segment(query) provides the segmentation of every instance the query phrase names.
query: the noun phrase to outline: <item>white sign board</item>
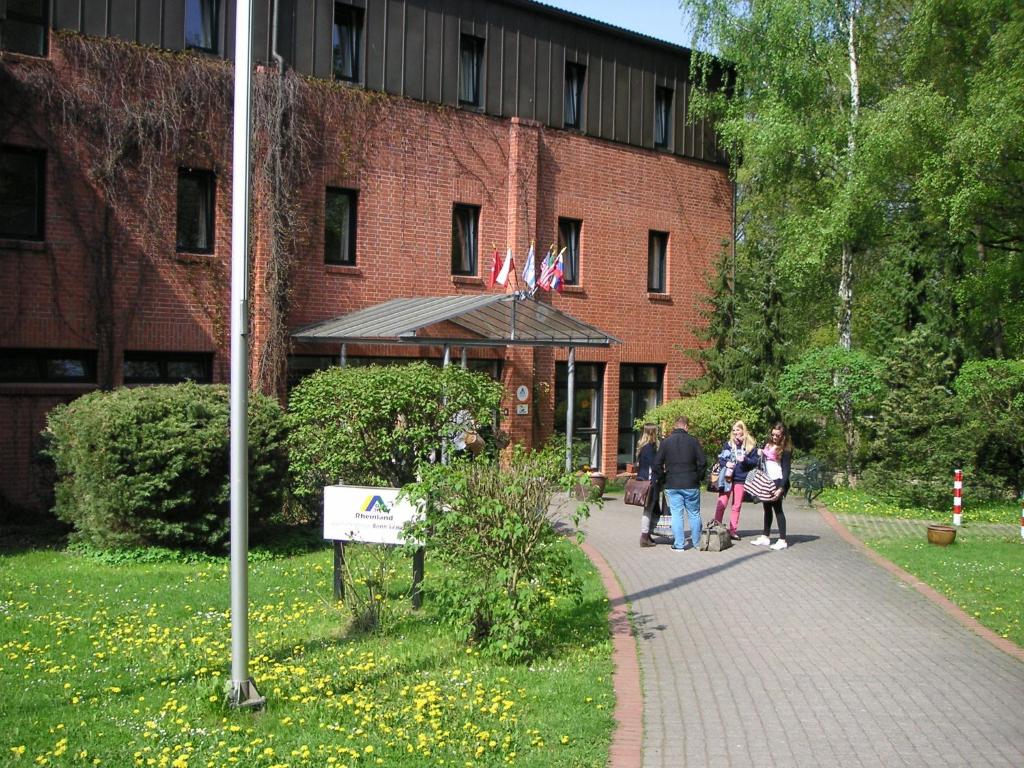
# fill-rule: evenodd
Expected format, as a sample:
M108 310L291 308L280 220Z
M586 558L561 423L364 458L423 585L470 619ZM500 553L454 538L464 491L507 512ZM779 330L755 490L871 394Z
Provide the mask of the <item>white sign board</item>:
M520 385L516 391L516 396L519 402L524 402L528 399L529 395L529 388L525 385Z
M402 532L404 524L418 519L418 510L407 499L397 500L400 489L336 485L324 487L324 538L330 540L350 541L385 544L404 544Z

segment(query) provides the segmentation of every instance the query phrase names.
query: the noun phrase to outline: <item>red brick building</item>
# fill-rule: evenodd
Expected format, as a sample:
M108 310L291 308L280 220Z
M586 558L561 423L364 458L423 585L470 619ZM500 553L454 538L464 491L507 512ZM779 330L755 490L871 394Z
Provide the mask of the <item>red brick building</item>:
M350 0L280 0L255 2L254 52L262 68L256 79L252 308L253 379L270 390L337 359L339 349L295 343L287 331L399 297L463 295L507 290L489 285L493 251L513 250L520 282L528 248L566 250L564 292L538 292L543 301L625 342L606 349L577 350L576 436L591 442L593 460L608 473L631 459L632 421L649 406L676 395L680 381L698 374L691 357L705 275L732 234L732 187L710 127L685 120L691 85L689 51L526 0ZM36 456L47 409L93 388L185 379L222 382L227 378L231 194L230 85L235 3L225 0L125 1L116 15L100 0L59 0L0 18L0 394L0 500L17 508L37 508L46 497L47 474ZM503 424L518 440L534 443L564 426L566 349L467 350L471 363L501 377L510 392ZM441 355L440 348L347 345L349 360ZM524 384L530 392L528 415L516 415L514 390Z

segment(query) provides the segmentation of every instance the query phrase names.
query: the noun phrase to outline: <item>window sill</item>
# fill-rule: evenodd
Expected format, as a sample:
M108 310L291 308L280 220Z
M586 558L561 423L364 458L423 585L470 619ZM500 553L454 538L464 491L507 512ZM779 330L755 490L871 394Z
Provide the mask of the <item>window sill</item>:
M452 275L451 278L452 283L458 285L470 285L483 286L484 282L483 278L471 275Z
M54 396L61 397L81 395L99 389L98 384L91 382L0 382L0 394L5 395Z
M328 274L346 275L353 276L360 276L363 274L363 270L357 265L352 265L329 263L325 263L325 269Z
M572 285L563 285L562 294L576 295L583 296L586 294L585 288L581 285L576 284Z
M18 238L0 237L0 250L29 251L42 252L46 252L46 240L41 240L19 239Z
M214 258L217 255L211 251L210 253L190 253L181 251L177 255L178 263L183 264L209 264Z
M648 300L654 302L665 303L672 304L672 298L670 294L657 292L648 292L647 295Z

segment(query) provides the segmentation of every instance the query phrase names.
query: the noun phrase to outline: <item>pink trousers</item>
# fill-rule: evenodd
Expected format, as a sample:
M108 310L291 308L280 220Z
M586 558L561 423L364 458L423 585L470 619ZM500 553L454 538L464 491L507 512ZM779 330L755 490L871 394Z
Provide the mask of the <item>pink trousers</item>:
M720 492L718 498L714 519L716 523L722 522L725 510L729 503L731 494L732 499L732 509L728 526L728 530L730 534L737 534L741 508L744 495L744 484L736 481L729 492Z

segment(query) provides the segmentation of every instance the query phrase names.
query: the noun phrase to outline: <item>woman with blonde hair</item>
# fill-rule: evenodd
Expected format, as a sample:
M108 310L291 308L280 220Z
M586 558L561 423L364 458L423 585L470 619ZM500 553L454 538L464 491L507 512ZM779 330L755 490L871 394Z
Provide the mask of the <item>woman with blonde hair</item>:
M744 496L744 484L748 471L758 465L758 454L754 438L750 435L744 422L738 419L733 425L730 434L718 456L720 469L718 483L718 499L714 519L717 524L722 522L726 507L730 505L730 496L732 509L728 526L730 540L739 540L739 519Z
M640 547L652 547L656 545L652 535L658 522L661 512L660 498L661 494L655 483L654 462L659 443L659 436L658 425L648 422L644 427L637 448L637 479L652 481L643 511Z

